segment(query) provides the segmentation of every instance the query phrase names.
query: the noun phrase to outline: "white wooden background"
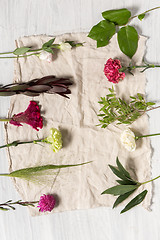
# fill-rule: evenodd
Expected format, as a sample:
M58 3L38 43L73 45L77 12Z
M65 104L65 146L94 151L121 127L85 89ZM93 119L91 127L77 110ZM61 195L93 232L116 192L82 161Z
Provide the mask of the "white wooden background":
M120 208L113 210L110 208L102 208L59 213L49 215L41 217L30 217L28 210L24 207L17 207L17 211L4 212L0 212L0 239L3 240L47 240L117 240L151 240L160 240L160 179L154 183L153 196L152 211L148 212L141 207L137 207L125 214L119 215ZM0 52L8 51L15 49L14 40L21 36L35 34L45 34L54 35L55 33L76 32L86 32L90 30L92 26L102 19L101 12L110 9L126 7L135 14L160 5L160 1L156 0L97 0L0 0ZM131 23L137 28L139 33L148 37L146 52L146 60L155 63L160 63L160 9L152 12L141 23L137 18ZM160 101L160 69L155 69L146 71L147 84L146 87L147 99L153 101ZM20 198L13 185L11 179L0 178L0 203L10 199L17 200ZM154 177L160 174L160 137L156 137L151 140L153 151L151 166L152 166L152 176ZM0 60L0 84L12 83L13 73L13 60ZM160 110L156 110L150 113L150 133L160 132ZM6 116L9 108L9 98L0 97L0 117ZM8 172L8 164L5 150L0 150L0 172ZM4 133L3 122L0 125L0 144L4 144Z

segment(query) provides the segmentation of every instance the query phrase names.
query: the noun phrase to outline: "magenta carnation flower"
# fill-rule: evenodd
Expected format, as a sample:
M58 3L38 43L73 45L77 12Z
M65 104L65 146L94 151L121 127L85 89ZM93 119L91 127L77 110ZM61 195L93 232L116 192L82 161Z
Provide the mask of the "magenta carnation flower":
M48 211L51 212L55 206L56 201L55 200L54 196L49 194L47 195L43 194L40 198L39 202L37 207L41 208L39 210L40 212L44 212Z
M104 72L105 76L109 79L107 80L114 83L118 83L119 81L124 79L125 75L125 73L124 72L120 72L119 69L123 68L122 67L119 60L117 59L113 60L111 57L110 59L108 59L105 65L104 70Z
M39 129L37 128L40 128L40 130L43 126L43 120L40 114L40 110L39 107L35 101L30 101L30 103L28 107L25 111L18 114L13 115L13 116L10 121L10 125L11 124L18 126L22 126L21 122L22 123L25 123L31 126L38 131Z

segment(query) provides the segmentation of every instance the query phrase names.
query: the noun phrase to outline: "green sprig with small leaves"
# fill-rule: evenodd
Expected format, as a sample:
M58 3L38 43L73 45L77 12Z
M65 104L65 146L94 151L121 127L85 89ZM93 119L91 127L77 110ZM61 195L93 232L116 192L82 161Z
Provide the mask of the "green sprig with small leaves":
M34 201L30 202L28 201L24 202L21 200L19 200L14 202L11 200L6 201L5 203L1 203L0 206L0 210L4 211L15 210L17 209L12 205L15 205L28 206L35 207L35 204L39 203L37 202L39 201Z
M153 102L146 102L143 97L141 93L137 93L136 97L130 96L131 101L128 103L124 100L120 98L117 97L113 87L109 88L110 94L106 95L106 97L101 97L101 101L97 102L102 106L100 110L99 111L104 113L98 114L98 116L102 118L99 121L102 128L106 128L109 124L116 122L116 124L131 124L145 113L148 111L155 109L160 107L160 106L155 107L151 107L156 104Z
M120 180L116 180L119 185L117 185L108 189L101 193L102 195L105 194L110 194L118 197L115 202L114 201L113 208L115 208L116 207L134 193L138 188L144 184L148 183L155 180L160 177L160 176L157 177L151 180L141 183L137 181L133 180L129 173L123 166L120 162L118 158L118 156L116 160L117 167L110 165L109 166L112 171ZM121 212L122 213L123 213L140 204L144 199L147 193L147 190L144 190L130 201L123 209Z
M100 21L97 25L93 26L89 33L88 37L92 38L92 39L97 41L97 47L102 47L108 45L110 40L116 32L116 26L118 26L117 31L117 38L119 46L121 51L130 58L132 58L136 52L138 45L138 34L136 29L132 26L128 25L129 22L133 19L137 17L141 22L144 17L145 17L147 13L156 9L160 8L160 7L156 7L146 11L143 13L131 17L131 12L127 9L126 8L115 10L110 10L102 12L102 16L105 20ZM120 29L120 26L124 26L122 27Z
M28 46L19 47L14 50L15 51L9 52L0 53L0 55L10 55L12 56L0 56L0 60L2 58L24 58L35 55L35 56L39 56L43 50L44 51L53 54L54 54L55 49L64 51L65 45L69 44L70 48L83 46L83 43L77 43L73 41L67 41L57 44L54 43L55 39L56 38L53 38L51 39L43 44L42 44L41 48L33 49L32 47ZM13 56L11 55L13 54Z

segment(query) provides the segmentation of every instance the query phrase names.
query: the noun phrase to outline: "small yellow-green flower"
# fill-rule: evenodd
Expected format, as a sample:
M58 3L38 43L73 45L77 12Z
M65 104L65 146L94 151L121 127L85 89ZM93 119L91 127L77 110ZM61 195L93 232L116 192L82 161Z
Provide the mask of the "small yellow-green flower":
M50 144L51 149L55 152L58 152L62 147L62 136L60 131L55 128L51 128L50 130L51 134L46 138L42 141L49 144Z

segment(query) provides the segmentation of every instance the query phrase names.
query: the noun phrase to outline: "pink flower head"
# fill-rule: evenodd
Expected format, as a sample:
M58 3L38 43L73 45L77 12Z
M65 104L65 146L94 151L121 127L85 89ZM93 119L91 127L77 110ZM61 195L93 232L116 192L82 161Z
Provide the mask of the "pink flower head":
M11 124L18 126L22 126L21 122L22 123L25 123L31 126L38 131L39 131L38 127L39 128L41 129L43 126L43 120L40 114L40 110L39 107L35 101L30 101L30 103L28 107L25 111L18 114L13 115L13 116L10 121Z
M55 200L54 196L49 194L47 195L43 194L40 198L39 203L37 207L41 208L39 210L40 212L44 212L48 211L51 212L55 206L56 201Z
M125 73L123 72L119 72L119 69L123 68L122 67L119 60L117 59L113 60L111 57L110 59L108 59L105 65L104 70L105 76L109 79L107 80L114 83L118 83L119 81L124 79L125 75Z

